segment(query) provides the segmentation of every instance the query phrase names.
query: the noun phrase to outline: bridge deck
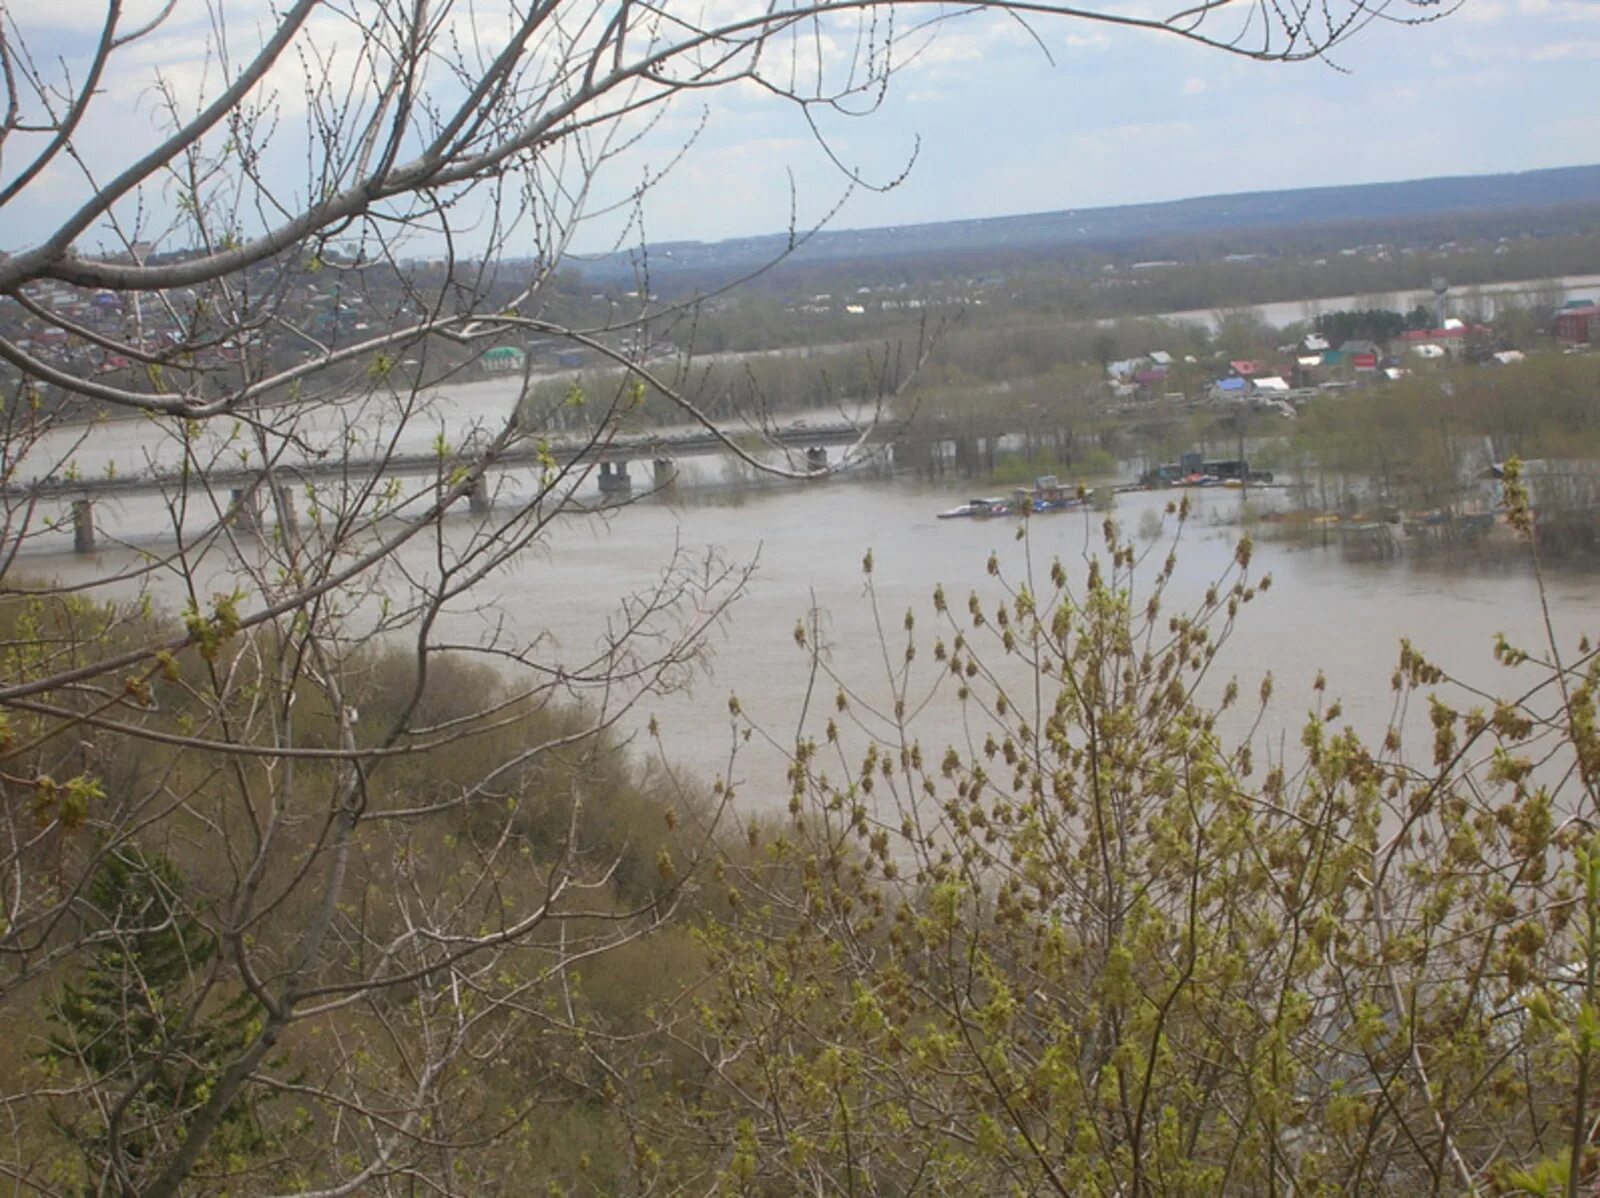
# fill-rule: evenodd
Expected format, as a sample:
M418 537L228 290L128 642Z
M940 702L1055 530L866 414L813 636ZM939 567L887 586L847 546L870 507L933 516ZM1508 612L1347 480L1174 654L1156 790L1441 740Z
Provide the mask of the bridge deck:
M645 434L621 436L602 442L568 439L543 441L530 436L494 458L495 467L532 466L551 458L561 466L583 461L624 463L640 459L715 452L726 448L726 440L759 442L756 448L803 448L854 443L863 436L863 428L844 422L816 426L788 425L765 430L746 427L671 435ZM366 475L376 470L383 474L416 475L452 469L464 460L461 455L442 456L430 452L391 455L381 458L284 459L273 463L273 473L281 478L308 481ZM183 473L173 470L102 477L65 478L57 475L4 487L0 494L15 495L91 497L102 494L120 494L159 490L183 483ZM247 487L262 479L262 467L239 466L211 469L189 479L214 488Z

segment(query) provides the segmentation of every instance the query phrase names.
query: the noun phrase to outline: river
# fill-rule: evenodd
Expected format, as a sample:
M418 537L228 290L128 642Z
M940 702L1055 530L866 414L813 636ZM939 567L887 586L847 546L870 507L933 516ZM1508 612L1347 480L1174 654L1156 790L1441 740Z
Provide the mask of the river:
M1299 321L1309 321L1322 313L1376 306L1406 313L1419 305L1432 312L1436 301L1432 290L1418 289L1312 298L1227 308L1196 309L1159 314L1159 320L1200 325L1214 332L1225 314L1237 310L1250 311L1271 327L1280 328ZM1575 299L1593 300L1600 295L1600 275L1585 275L1546 280L1526 280L1451 287L1447 300L1449 315L1477 321L1492 321L1496 316L1496 301L1512 298L1521 304L1530 296L1553 298L1559 303Z
M854 690L887 706L886 673L902 657L902 618L911 609L927 633L921 648L926 665L935 625L931 593L941 582L958 612L973 589L991 606L1001 593L985 567L992 552L1010 581L1024 577L1030 556L1042 584L1051 557L1061 556L1070 578L1082 579L1085 551L1099 546L1102 515L1062 513L1031 520L1028 544L1017 543L1011 521L937 521L933 513L953 497L906 484L826 484L794 491L762 493L737 506L639 507L602 527L580 522L562 528L549 545L548 564L505 593L518 620L580 645L591 635L582 608L561 595L611 596L628 583L645 583L674 537L689 546L716 545L735 558L757 558L758 574L715 639L714 672L687 694L654 705L671 755L707 773L720 769L729 744L724 698L731 691L757 723L791 738L807 687L806 663L792 636L795 623L814 605L824 613L833 666ZM1379 736L1393 708L1390 681L1402 637L1486 689L1512 685L1490 654L1497 632L1537 650L1542 625L1538 590L1530 572L1468 574L1425 567L1409 561L1354 565L1333 551L1261 544L1253 570L1273 575L1273 587L1250 606L1221 663L1241 676L1247 695L1267 669L1278 681L1273 727L1290 735L1312 702L1311 682L1322 669L1352 723L1367 736ZM1237 540L1236 495L1205 498L1183 538L1175 599L1191 602L1227 567ZM1600 577L1560 574L1547 587L1556 627L1568 650L1581 633L1600 633ZM924 711L919 728L925 744L937 748L968 736L958 703L947 695ZM767 754L753 754L747 772L753 802L765 806L781 797L782 777ZM1112 516L1134 535L1170 496L1150 493L1119 496ZM890 648L884 654L864 585L861 560L870 551L874 558L873 584ZM1152 576L1166 546L1145 542L1156 551L1145 576ZM826 688L820 705L829 716L834 687Z
M555 522L543 544L485 583L476 598L487 610L456 613L454 634L473 635L498 618L525 635L547 634L549 657L568 664L585 656L617 616L623 597L653 584L676 544L692 556L713 548L730 560L756 563L748 587L709 638L709 665L676 693L650 699L629 715L624 728L639 736L654 716L668 759L707 779L725 772L733 739L726 698L732 693L779 746L792 740L810 685L806 659L794 642L795 622L818 610L833 667L860 696L887 706L886 672L903 654L902 618L910 608L926 631L919 666L931 672L932 592L942 582L958 612L973 589L991 606L1001 591L985 569L992 552L1011 581L1060 555L1071 578L1082 579L1085 552L1099 545L1101 514L1056 514L1032 519L1027 543L1017 542L1012 521L936 520L935 512L965 498L957 491L903 481L833 480L670 502L653 497L606 515L570 515ZM1249 607L1222 663L1252 695L1261 673L1271 670L1278 685L1270 731L1292 746L1318 670L1327 671L1330 693L1343 698L1347 718L1367 736L1380 736L1392 706L1389 682L1402 636L1478 685L1501 690L1519 681L1491 660L1492 638L1502 632L1536 650L1542 634L1539 592L1528 570L1454 572L1407 560L1353 565L1332 551L1259 544L1254 573L1271 573L1275 585ZM1237 493L1208 492L1183 537L1176 593L1193 599L1228 564L1236 540ZM1546 591L1557 632L1569 649L1581 634L1600 635L1600 576L1557 572ZM781 749L755 739L733 767L746 803L754 810L773 811L787 802ZM51 551L29 553L21 570L81 583L131 564L138 550L110 548L91 558ZM923 710L915 727L927 751L967 739L963 708L946 690ZM1165 546L1142 539L1171 493L1119 495L1111 515L1159 560ZM864 585L862 558L874 555L873 583L889 647L885 654ZM812 731L832 712L834 686L826 685L811 703ZM451 517L451 537L467 536L474 517Z

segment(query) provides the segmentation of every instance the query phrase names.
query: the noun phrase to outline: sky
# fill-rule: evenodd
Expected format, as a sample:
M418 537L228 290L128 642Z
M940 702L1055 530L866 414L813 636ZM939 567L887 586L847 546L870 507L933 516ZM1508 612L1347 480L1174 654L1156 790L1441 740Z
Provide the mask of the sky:
M1466 0L1445 18L1419 26L1375 21L1323 61L1276 65L1243 59L1163 35L1063 19L1035 20L1030 28L996 14L951 21L894 77L879 110L862 117L820 117L827 153L796 109L743 85L681 101L594 189L594 207L603 208L669 159L692 130L701 129L690 151L653 189L643 214L649 240L716 240L811 225L832 212L832 228L872 227L1164 200L1221 193L1509 171L1600 162L1600 0ZM102 179L152 138L157 115L151 81L157 69L194 92L217 69L207 50L215 27L202 0L181 0L167 26L120 61L79 138L83 158ZM0 8L31 38L39 61L82 64L94 42L96 6L89 0L10 0ZM85 183L54 167L5 211L0 248L17 249L42 237ZM268 0L230 0L220 8L235 42L243 45L265 25ZM604 249L623 217L596 217L575 239L583 248ZM349 34L334 20L315 31L319 50L337 52ZM279 80L292 129L298 85ZM360 82L347 54L328 75ZM14 149L0 160L0 181L23 159ZM293 192L294 153L276 163ZM349 11L380 11L380 0L350 0ZM873 186L850 187L840 162ZM1104 0L1109 6L1148 5L1152 0ZM144 204L159 209L163 197L148 193ZM692 0L725 7L739 0Z
M1600 162L1600 0L1469 0L1448 19L1415 28L1374 24L1322 63L1271 64L1233 58L1155 34L1057 25L1039 28L1055 62L1002 21L976 22L945 36L938 62L913 67L892 91L883 111L845 132L850 161L890 178L921 138L911 176L887 194L857 193L835 221L835 227L867 227L1177 199L1199 195L1508 171ZM707 163L691 164L709 191L717 169L742 166L738 204L705 208L682 179L656 213L656 226L707 239L770 229L787 193L786 180L766 163L802 161L816 212L829 189L824 157L795 133L744 116L713 130Z

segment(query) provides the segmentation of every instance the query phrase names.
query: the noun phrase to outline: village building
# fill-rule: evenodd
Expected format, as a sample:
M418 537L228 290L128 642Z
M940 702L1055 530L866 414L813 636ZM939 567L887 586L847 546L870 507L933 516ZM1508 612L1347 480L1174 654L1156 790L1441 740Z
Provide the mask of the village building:
M485 351L479 363L481 369L490 373L502 373L519 372L523 369L526 359L525 353L517 347L501 346Z
M1454 358L1463 356L1471 344L1480 343L1492 335L1492 329L1480 324L1468 324L1456 318L1449 318L1438 328L1409 330L1402 333L1396 343L1399 348L1413 352L1424 358L1446 356ZM1440 353L1422 349L1426 346L1434 346Z
M1555 316L1555 336L1564 344L1572 346L1600 344L1600 304L1592 301L1575 301L1560 309Z
M1340 363L1357 373L1376 373L1380 364L1380 354L1376 343L1366 339L1354 339L1343 342L1338 351Z

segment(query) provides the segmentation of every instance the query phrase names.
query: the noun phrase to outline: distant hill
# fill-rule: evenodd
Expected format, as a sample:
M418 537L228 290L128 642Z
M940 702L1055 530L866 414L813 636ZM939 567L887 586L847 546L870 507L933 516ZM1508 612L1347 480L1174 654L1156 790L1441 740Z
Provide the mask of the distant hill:
M1115 250L1261 229L1290 230L1309 226L1360 225L1389 221L1414 225L1426 219L1464 214L1553 210L1600 205L1600 164L1495 175L1430 178L1400 182L1219 195L1159 203L1078 209L1036 214L854 230L824 230L794 252L786 267L818 266L846 261L961 257L988 252L1007 257L1022 251ZM697 276L702 283L755 269L782 254L788 236L778 234L713 242L654 243L648 250L652 279L664 282L673 277ZM591 281L606 282L635 276L634 256L624 253L580 262L580 268Z

